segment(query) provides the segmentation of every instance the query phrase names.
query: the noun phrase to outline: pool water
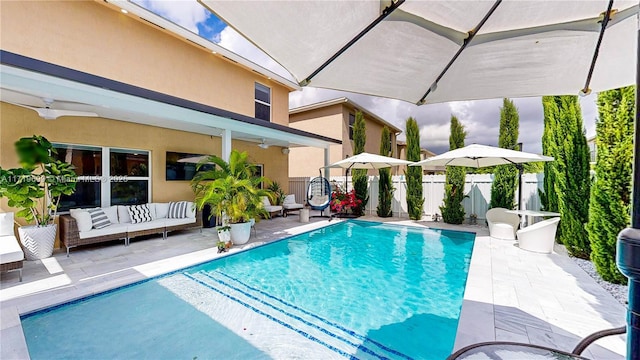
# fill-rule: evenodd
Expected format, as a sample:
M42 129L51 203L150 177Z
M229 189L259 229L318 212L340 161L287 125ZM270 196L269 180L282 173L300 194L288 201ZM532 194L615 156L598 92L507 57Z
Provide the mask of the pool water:
M475 234L400 226L353 220L303 234L137 284L26 316L21 320L31 357L35 359L139 358L160 359L264 359L273 358L444 359L453 348Z

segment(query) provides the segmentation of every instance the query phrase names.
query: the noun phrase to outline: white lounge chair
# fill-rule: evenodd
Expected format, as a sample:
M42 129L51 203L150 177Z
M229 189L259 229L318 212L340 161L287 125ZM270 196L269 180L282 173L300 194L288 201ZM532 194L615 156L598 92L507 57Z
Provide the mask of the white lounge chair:
M264 209L272 216L277 214L278 215L282 213L283 207L278 205L271 205L270 201L269 201L268 197L264 196L262 198Z
M14 234L14 215L11 211L7 213L0 213L0 271L4 272L19 271L19 281L22 282L22 271L24 258L24 254L20 245Z
M520 222L520 217L516 214L506 213L507 209L501 208L492 208L486 212L486 219L488 223L490 236L495 238L509 240L515 240L516 232Z
M556 232L560 219L560 217L555 217L550 219L544 220L524 228L517 231L518 244L521 249L541 253L552 253L554 245Z
M284 198L283 205L283 216L285 217L287 216L289 212L299 210L303 208L305 206L302 204L296 203L295 194L289 194Z

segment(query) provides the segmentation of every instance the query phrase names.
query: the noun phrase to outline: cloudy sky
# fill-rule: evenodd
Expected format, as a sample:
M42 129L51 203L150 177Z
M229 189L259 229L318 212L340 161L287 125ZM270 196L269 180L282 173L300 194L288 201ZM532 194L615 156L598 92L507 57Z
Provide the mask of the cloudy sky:
M402 101L325 89L307 87L302 90L290 94L289 105L292 108L325 100L346 96L375 114L403 129L407 118L414 117L420 126L421 146L438 154L448 150L449 125L452 114L457 116L467 131L466 144L475 143L489 145L497 145L499 129L500 108L502 104L502 99L454 102L419 106ZM204 37L262 66L286 77L292 78L282 67L221 21L194 0L167 1L134 0L135 2L199 35ZM541 153L541 137L543 129L543 110L540 98L515 98L514 101L520 116L520 133L519 140L523 143L524 151ZM580 99L587 138L595 135L595 120L597 115L596 96L594 94ZM399 139L405 139L402 134Z

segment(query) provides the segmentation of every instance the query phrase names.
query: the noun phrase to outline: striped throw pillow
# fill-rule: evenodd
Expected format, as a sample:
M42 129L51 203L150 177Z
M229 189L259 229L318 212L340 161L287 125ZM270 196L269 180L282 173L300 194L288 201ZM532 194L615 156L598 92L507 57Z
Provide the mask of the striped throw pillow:
M149 207L146 203L141 205L132 205L127 207L127 210L133 224L145 222L152 221L151 212Z
M111 223L108 218L104 211L100 208L95 208L93 209L89 209L88 211L91 216L92 226L93 228L97 229L101 229L111 225Z
M181 201L179 202L170 202L169 205L168 215L167 218L175 218L173 219L182 218L186 218L187 216L187 210L188 202L186 201Z

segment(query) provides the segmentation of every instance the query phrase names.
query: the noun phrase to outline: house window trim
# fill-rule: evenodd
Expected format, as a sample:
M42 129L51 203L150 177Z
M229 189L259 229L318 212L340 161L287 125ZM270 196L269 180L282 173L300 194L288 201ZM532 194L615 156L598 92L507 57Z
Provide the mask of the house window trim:
M272 122L273 115L272 112L272 101L273 103L272 94L272 88L264 84L257 81L255 81L254 84L254 107L256 102L257 103L263 105L268 106L269 110L269 118L268 120L262 119L257 117L257 114L254 113L254 117L255 115L257 119L264 121ZM269 90L268 94L269 98L269 102L268 103L263 101L256 98L255 93L257 86L257 85L261 85Z
M153 167L152 156L153 152L150 150L112 146L104 146L88 144L82 144L63 142L53 142L52 145L56 148L67 147L65 146L84 148L91 148L97 150L101 150L101 175L88 175L78 176L78 180L96 180L100 182L100 207L104 208L111 206L111 189L112 179L116 179L120 177L110 175L111 170L110 165L110 154L112 149L116 150L145 153L148 155L149 168L147 176L127 176L126 179L134 181L139 180L147 180L147 192L148 196L147 203L151 202L153 198L152 189L152 184L153 180L152 175ZM68 214L70 211L61 211L60 214Z

